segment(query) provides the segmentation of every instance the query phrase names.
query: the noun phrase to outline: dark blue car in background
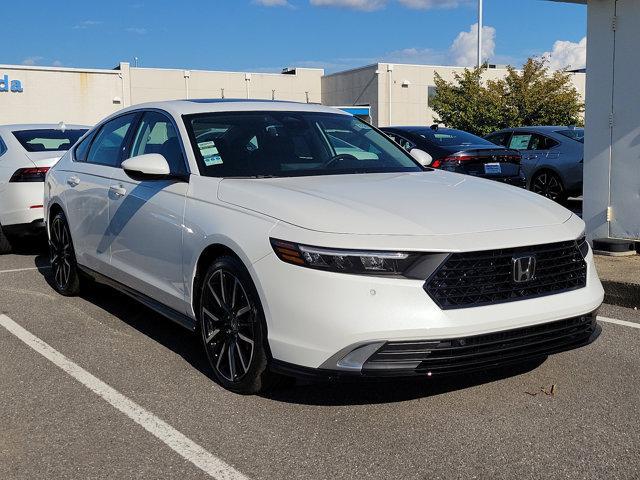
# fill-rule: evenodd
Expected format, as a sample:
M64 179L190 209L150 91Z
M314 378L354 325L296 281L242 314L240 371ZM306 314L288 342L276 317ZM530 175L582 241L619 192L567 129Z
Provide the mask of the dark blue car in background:
M535 126L506 129L490 134L484 138L495 144L520 151L528 188L532 191L540 194L560 203L566 201L568 197L582 195L583 179L584 129L574 127L552 126Z

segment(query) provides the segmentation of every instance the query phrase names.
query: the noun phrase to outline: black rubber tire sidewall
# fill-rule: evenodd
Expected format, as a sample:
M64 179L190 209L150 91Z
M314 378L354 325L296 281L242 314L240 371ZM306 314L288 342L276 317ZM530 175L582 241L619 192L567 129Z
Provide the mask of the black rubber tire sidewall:
M248 272L240 260L231 256L224 256L215 260L207 270L202 282L200 296L202 300L206 294L207 284L214 272L220 269L226 270L241 281L253 307L256 321L254 344L254 354L248 371L239 382L231 382L216 372L209 350L205 342L205 329L203 324L202 301L200 303L198 313L201 341L214 376L220 385L233 392L241 394L254 394L264 391L273 384L273 376L268 370L269 356L267 342L267 332L263 309L255 286Z
M57 221L62 221L65 229L67 229L72 248L71 269L70 278L66 286L62 289L52 278L52 283L56 291L62 295L70 297L79 295L81 288L81 278L75 255L75 251L73 248L73 242L68 223L65 216L61 211L52 218L51 225L52 225Z

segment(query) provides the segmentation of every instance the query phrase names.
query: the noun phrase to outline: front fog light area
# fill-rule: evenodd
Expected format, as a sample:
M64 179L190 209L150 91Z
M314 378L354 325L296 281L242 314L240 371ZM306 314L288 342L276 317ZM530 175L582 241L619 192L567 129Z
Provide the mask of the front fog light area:
M275 239L270 240L275 253L284 262L309 268L336 272L356 274L403 276L409 278L417 278L424 279L446 258L447 254L426 254L413 252L367 251L328 248L311 246Z

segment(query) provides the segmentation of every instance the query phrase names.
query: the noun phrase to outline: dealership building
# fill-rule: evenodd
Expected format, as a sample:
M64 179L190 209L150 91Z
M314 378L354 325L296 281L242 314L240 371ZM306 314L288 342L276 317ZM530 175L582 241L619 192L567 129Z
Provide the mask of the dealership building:
M63 121L68 123L91 124L121 108L144 102L174 99L201 98L244 98L286 100L338 106L382 126L395 125L429 125L434 122L435 114L429 105L429 99L435 91L434 74L438 72L444 79L453 80L455 72L462 72L464 68L456 67L381 63L327 75L322 69L288 68L279 73L258 73L149 68L139 68L123 62L113 69L93 69L8 65L0 65L0 124L15 123L56 123ZM507 69L490 67L484 71L484 79L497 79L506 76ZM572 80L579 93L584 96L585 73L573 73Z

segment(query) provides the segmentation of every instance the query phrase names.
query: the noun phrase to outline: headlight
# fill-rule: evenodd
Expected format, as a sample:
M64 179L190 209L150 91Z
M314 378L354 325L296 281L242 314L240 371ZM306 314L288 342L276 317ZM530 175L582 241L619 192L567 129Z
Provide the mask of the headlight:
M427 253L384 251L368 251L328 248L304 245L276 239L270 239L275 253L282 261L299 266L321 270L344 273L367 275L377 275L400 276L408 278L425 280L447 257L448 253Z

